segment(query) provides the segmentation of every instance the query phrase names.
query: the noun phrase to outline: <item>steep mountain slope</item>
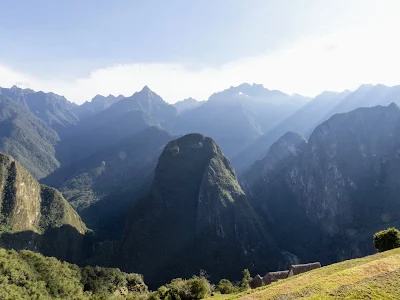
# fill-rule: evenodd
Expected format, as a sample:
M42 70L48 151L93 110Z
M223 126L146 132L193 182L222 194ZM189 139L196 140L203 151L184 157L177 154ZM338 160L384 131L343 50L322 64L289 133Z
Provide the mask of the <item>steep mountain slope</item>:
M361 108L349 113L336 115L316 128L307 143L291 134L291 141L286 135L271 147L266 158L254 164L245 177L244 185L252 203L276 237L285 235L286 239L279 239L280 247L298 255L302 259L316 259L328 262L369 254L372 250L371 235L378 230L389 225L396 225L400 222L399 185L400 163L400 108L395 104L385 107Z
M345 91L341 93L328 92L324 92L308 103L274 128L260 137L246 148L242 152L232 159L232 163L239 174L247 170L255 160L260 159L265 156L271 144L275 141L287 131L295 131L308 137L316 126L327 120L335 114L340 113L348 112L360 107L370 107L378 105L388 105L393 102L400 105L400 86L389 87L382 85L362 85L355 92Z
M72 261L79 261L84 255L83 248L84 238L87 228L78 215L57 190L46 186L40 185L18 162L8 155L0 154L0 245L5 248L28 249L36 250L48 255L54 256Z
M177 113L179 114L184 113L184 112L198 107L204 104L205 101L198 101L195 99L191 98L187 98L187 99L182 100L175 103L172 105L177 109Z
M151 127L139 133L130 137L118 144L104 149L100 149L97 153L64 168L60 169L44 180L45 183L57 187L71 204L79 213L87 225L94 230L97 238L102 239L117 240L121 237L126 217L134 201L148 193L154 171L158 158L164 147L173 138L169 133L157 127Z
M78 105L70 102L62 96L52 93L36 92L29 89L22 89L15 86L9 89L5 88L0 88L0 95L11 98L31 111L35 115L49 125L59 133L63 133L65 129L72 125L76 125L79 121L78 117L73 113L73 109Z
M73 111L78 116L80 120L82 120L95 115L96 114L106 109L120 100L124 98L124 96L120 95L116 97L112 95L107 96L107 97L100 95L96 95L91 101L87 101L81 105L75 107Z
M128 221L122 245L122 268L141 271L150 284L161 283L175 277L188 277L202 269L207 270L214 280L222 276L230 278L246 267L256 264L256 268L266 268L267 262L272 267L285 261L269 241L268 237L253 211L237 181L235 173L227 159L212 139L199 134L190 134L168 143L160 157L156 169L153 183L148 196L137 202Z
M214 94L201 106L191 110L167 122L165 126L172 134L185 134L193 132L198 132L212 137L221 147L225 154L229 157L233 157L253 141L289 116L308 101L308 98L302 97L297 95L289 96L279 91L269 90L260 85L243 84L237 87L232 87L224 91Z
M40 179L46 176L59 167L59 163L55 157L55 147L59 140L58 134L51 128L41 120L39 119L26 108L9 98L0 95L0 151L11 155L20 161L22 165L30 171L36 179Z

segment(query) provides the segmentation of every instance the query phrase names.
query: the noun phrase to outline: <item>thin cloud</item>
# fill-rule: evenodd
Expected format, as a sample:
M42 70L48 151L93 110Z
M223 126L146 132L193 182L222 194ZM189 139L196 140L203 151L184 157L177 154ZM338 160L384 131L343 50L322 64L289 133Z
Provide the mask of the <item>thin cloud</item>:
M68 99L77 103L81 103L92 98L96 94L130 95L147 85L167 101L172 103L185 98L192 97L202 100L208 98L212 93L243 82L260 83L269 88L281 90L288 93L297 93L312 97L325 90L335 90L354 89L364 83L393 85L400 84L400 78L397 71L400 67L398 56L400 52L400 41L396 38L399 21L369 27L355 28L321 37L311 37L295 42L288 48L269 54L235 61L216 68L191 69L179 64L136 64L116 65L92 71L89 76L70 80L46 80L16 71L0 65L0 86L9 86L22 82L24 86L38 90L51 91L64 95Z

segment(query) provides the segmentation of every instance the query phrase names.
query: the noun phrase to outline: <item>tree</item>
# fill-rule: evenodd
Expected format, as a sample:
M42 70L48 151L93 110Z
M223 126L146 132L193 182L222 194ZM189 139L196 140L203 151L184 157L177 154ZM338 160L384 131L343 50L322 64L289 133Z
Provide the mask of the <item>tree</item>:
M380 231L376 233L375 234L373 238L374 240L374 245L376 249L380 252L386 251L389 250L400 247L400 231L393 227L385 230Z
M250 288L249 285L250 282L252 278L251 277L250 273L248 269L244 269L243 272L243 277L240 283L240 289L242 290L246 290Z
M221 279L217 285L216 286L216 290L220 292L222 294L229 294L237 292L238 289L228 280L226 279Z

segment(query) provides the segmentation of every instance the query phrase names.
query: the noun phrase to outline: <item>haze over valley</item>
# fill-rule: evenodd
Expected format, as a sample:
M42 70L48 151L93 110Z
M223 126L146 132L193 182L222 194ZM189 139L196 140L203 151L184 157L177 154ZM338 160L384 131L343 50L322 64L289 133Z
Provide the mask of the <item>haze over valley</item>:
M398 22L399 4L395 1L306 1L302 7L295 1L236 1L187 5L181 1L142 3L128 1L57 4L49 1L8 3L0 4L7 12L0 22L0 38L7 46L0 49L0 299L191 299L240 297L273 299L306 297L370 299L396 299L400 261L397 249L400 245L400 171L400 80L397 75L399 42L393 38Z

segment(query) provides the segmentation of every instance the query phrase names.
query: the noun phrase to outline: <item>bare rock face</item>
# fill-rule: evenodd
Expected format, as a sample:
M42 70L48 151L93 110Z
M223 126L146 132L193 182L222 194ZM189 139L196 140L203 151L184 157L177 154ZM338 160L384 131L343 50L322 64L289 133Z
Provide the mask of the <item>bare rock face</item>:
M29 230L39 232L40 210L40 195L41 191L40 184L25 170L14 160L10 157L5 155L0 155L1 167L0 188L1 194L1 206L2 228L15 232Z
M0 154L0 243L1 247L18 249L29 249L42 252L46 255L50 255L65 259L71 258L72 261L79 261L84 252L82 248L84 237L88 230L78 215L57 190L40 184L16 161L11 156Z
M157 166L153 183L149 195L137 203L133 208L133 212L127 225L122 247L123 251L123 263L120 267L142 273L150 284L162 283L178 276L189 277L204 269L215 279L225 277L238 279L242 269L247 267L265 269L270 262L271 269L283 259L274 248L239 184L230 163L213 140L200 134L190 134L168 143L161 155Z
M400 217L399 187L400 163L400 109L396 104L392 104L386 107L361 108L349 113L336 115L316 128L310 137L308 143L299 141L296 145L288 140L287 134L272 146L266 158L257 162L246 175L243 182L250 201L261 214L265 223L271 227L281 248L297 255L304 260L321 258L327 262L369 254L373 251L371 239L374 232L388 226L396 225Z

